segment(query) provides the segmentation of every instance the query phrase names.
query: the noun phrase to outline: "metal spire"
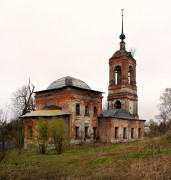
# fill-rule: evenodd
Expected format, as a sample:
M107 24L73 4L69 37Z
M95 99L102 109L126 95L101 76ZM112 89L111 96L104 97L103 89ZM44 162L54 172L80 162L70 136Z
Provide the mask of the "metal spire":
M125 38L126 37L123 32L123 9L121 10L122 12L122 29L120 37L121 40L123 41Z

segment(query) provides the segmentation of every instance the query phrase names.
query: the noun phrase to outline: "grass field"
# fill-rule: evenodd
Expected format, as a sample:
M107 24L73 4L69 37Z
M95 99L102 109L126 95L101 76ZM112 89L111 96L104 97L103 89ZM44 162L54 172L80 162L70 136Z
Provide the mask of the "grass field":
M21 155L18 154L18 150L14 149L8 150L7 155L5 159L0 165L0 179L69 179L67 180L76 179L124 179L128 180L141 179L157 179L162 180L171 179L171 135L160 138L153 139L131 143L121 144L97 144L77 146L71 146L66 149L64 153L60 155L56 155L56 152L52 150L47 151L45 155L40 154L37 150L33 150L22 151Z

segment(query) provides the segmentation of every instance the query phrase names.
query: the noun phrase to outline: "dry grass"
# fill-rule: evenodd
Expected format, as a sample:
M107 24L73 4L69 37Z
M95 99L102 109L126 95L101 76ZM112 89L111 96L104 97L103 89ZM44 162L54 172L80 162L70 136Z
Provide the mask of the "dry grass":
M164 137L151 140L147 140L143 142L137 142L125 144L104 145L100 144L82 146L70 147L64 154L60 155L56 155L54 151L50 151L45 155L40 154L35 151L25 151L19 156L16 150L10 150L4 163L0 164L0 179L65 179L69 180L80 179L114 179L118 180L122 179L131 180L142 179L151 180L155 179L162 180L171 179L171 145L170 140L171 136L168 135Z

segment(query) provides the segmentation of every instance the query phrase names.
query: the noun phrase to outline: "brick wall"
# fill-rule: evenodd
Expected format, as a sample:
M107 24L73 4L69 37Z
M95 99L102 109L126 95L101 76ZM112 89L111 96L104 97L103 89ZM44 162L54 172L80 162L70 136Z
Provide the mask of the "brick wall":
M125 119L109 118L99 118L98 121L98 136L100 141L103 142L109 142L113 143L120 142L128 142L138 140L142 140L144 137L144 120L129 120ZM119 136L115 137L115 130L116 126L118 129L118 135ZM124 139L123 134L124 128L126 128L126 136ZM131 137L131 128L133 128L133 137Z

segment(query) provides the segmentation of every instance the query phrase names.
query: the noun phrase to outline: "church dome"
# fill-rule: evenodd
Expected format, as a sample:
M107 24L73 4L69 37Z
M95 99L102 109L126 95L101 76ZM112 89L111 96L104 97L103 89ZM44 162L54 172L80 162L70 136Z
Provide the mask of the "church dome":
M48 86L47 90L56 89L69 86L77 87L79 88L91 90L91 88L84 82L78 79L68 76L66 77L64 77L57 80L53 82Z

